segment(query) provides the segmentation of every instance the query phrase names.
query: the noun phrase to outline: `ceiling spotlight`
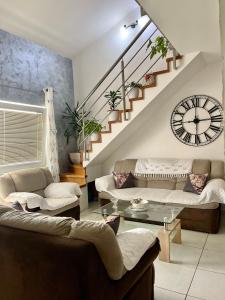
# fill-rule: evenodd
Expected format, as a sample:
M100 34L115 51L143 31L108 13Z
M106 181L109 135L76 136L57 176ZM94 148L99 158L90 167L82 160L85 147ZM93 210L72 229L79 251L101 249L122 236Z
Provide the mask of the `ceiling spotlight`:
M129 25L124 25L125 30L126 29L130 28L135 29L138 24L138 20L137 20Z

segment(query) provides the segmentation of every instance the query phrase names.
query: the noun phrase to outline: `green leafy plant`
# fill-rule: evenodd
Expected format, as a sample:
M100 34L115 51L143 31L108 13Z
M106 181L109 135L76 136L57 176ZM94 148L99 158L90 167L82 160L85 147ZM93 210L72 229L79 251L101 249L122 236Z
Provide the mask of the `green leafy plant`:
M153 43L150 39L147 45L147 51L150 47L150 59L151 59L158 53L162 55L162 58L166 57L167 53L168 53L169 47L170 45L168 40L163 36L158 36Z
M82 130L83 122L81 121L82 117L82 114L79 110L78 112L79 104L78 102L74 109L73 110L67 102L65 103L66 107L62 117L65 121L65 125L66 127L64 132L64 136L66 137L67 144L68 144L71 137L73 137L76 141L78 151L79 149L79 145L80 137ZM85 115L87 116L89 113L84 112Z
M110 108L111 111L115 110L119 102L119 100L123 99L122 98L121 93L118 89L118 91L109 91L109 92L105 94L105 97L108 101Z
M133 81L127 85L126 88L126 89L131 88L129 89L138 88L142 88L142 84L141 84L137 82Z
M101 131L103 127L102 124L101 124L95 119L94 119L90 121L86 120L84 124L84 130L85 136L87 136L93 133L97 133Z

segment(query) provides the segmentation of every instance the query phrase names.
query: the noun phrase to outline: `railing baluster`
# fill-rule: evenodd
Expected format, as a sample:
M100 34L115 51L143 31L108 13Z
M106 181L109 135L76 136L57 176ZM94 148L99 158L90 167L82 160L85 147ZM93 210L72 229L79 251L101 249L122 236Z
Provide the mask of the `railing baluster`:
M127 116L126 107L126 95L125 80L125 74L124 61L122 58L121 63L121 67L122 83L122 96L123 106L124 116L124 120L126 121L128 120Z

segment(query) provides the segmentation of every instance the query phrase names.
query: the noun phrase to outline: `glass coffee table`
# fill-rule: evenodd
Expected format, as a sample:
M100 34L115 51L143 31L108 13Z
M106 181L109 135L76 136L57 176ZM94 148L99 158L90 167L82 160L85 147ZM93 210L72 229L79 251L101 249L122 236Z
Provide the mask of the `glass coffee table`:
M103 216L113 215L115 216L119 215L126 220L130 221L151 224L160 225L164 226L158 231L158 237L160 241L161 250L159 255L159 259L166 262L170 262L170 243L172 242L180 244L182 243L181 238L181 222L177 217L184 208L178 206L172 205L162 204L149 201L144 211L137 211L131 208L131 205L129 201L119 200L116 204L111 202L93 211L95 213L100 214Z

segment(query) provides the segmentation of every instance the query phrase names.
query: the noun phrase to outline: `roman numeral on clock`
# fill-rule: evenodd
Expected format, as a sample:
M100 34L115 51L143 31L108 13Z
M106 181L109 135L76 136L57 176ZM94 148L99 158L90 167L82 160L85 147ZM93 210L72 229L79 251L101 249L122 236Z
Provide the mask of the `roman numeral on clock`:
M195 97L196 98L192 98L191 100L193 107L199 107L200 101L199 103L199 98Z
M203 104L202 108L205 108L209 101L210 100L206 99L204 105Z
M216 106L214 106L209 110L207 111L211 114L217 110L218 110L218 106L214 105Z
M217 122L222 122L222 118L223 119L221 115L217 115L215 116L211 116L211 122L214 122L212 123Z
M197 145L201 143L200 135L196 134L195 137L195 144L197 144Z
M180 137L182 137L183 133L184 135L185 129L182 127L179 128L175 130L176 134Z
M178 115L182 117L186 114L178 111L175 111L175 115Z
M187 112L190 108L191 110L191 107L188 102L187 100L186 102L185 102L181 105Z
M183 140L188 143L190 143L191 139L192 134L191 136L191 134L187 132L184 137Z
M210 127L208 127L216 133L220 131L220 127L214 126L215 125L210 125Z
M182 126L182 120L173 120L172 122L173 126Z
M210 141L212 138L210 135L205 132L204 133L204 134L206 141Z

